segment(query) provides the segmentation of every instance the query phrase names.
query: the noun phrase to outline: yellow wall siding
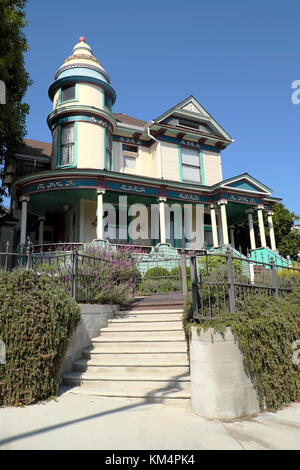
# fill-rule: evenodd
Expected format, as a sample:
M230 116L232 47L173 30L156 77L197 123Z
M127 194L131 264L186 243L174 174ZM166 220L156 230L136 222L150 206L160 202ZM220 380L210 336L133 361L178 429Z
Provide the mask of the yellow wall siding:
M82 105L88 106L92 106L98 108L103 108L104 96L103 98L104 92L100 87L99 87L95 85L86 83L79 83L78 85L77 83L78 91L78 100L77 104Z
M175 181L180 181L180 175L178 155L178 148L177 144L173 144L164 142L162 144L162 174L163 178Z
M58 105L59 95L59 89L57 89L54 95L53 100L53 110L55 110L56 109Z
M203 161L204 171L205 185L210 186L222 181L222 173L220 155L216 153L207 150L203 150Z
M57 143L58 133L58 127L56 127L53 132L52 144L51 163L51 169L56 169L57 165L57 147L58 141Z
M104 137L105 129L99 125L88 123L82 122L78 122L77 149L77 168L81 168L104 169Z
M120 142L114 141L113 142L112 148L113 158L113 171L120 172L121 170L121 155L120 157L121 146Z

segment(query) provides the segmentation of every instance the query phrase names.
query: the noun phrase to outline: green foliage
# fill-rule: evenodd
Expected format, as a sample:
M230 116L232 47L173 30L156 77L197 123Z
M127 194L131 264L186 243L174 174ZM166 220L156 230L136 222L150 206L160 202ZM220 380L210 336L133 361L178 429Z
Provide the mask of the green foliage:
M180 283L178 277L178 271L176 272L177 268L173 268L170 272L167 268L157 266L152 268L148 269L144 276L137 285L137 292L145 294L154 294L172 292L178 292L180 289Z
M144 276L144 279L157 278L161 277L165 277L170 276L170 272L166 268L162 267L154 267L149 269L148 269Z
M26 24L25 15L24 11L26 4L26 0L1 0L0 5L0 48L1 52L0 61L0 78L5 82L6 88L6 104L0 106L0 164L5 163L7 164L12 162L14 158L14 154L18 146L20 146L26 133L26 116L29 111L29 106L22 101L28 87L31 83L29 76L25 69L24 62L24 54L27 50L28 46L22 30ZM0 187L0 208L2 199L5 193L4 189Z
M243 354L245 371L252 378L262 408L264 403L268 409L275 410L293 401L300 399L300 372L298 366L292 363L293 352L292 343L300 338L300 288L294 288L290 294L280 298L261 296L250 296L237 305L239 313L228 315L222 314L210 320L206 320L198 326L199 330L211 328L223 335L226 327L230 327L236 339ZM188 332L192 324L192 308L191 299L188 298L185 305L184 322L185 331Z
M6 365L0 365L0 406L12 406L29 405L47 399L57 394L59 383L59 373L71 335L80 319L80 311L78 305L58 285L56 280L48 276L38 275L33 272L19 269L9 273L0 270L0 338L6 345Z

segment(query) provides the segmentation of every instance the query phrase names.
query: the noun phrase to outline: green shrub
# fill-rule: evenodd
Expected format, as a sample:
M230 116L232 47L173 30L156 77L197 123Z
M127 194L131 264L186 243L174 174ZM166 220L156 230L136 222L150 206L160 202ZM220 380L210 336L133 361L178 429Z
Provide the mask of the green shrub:
M0 271L0 338L6 346L6 365L0 365L0 406L12 406L29 405L49 398L57 394L59 383L59 373L71 335L80 319L80 311L78 306L73 300L58 284L58 280L48 275L38 275L31 271L17 269L10 273Z
M170 272L166 268L162 267L155 267L148 269L144 276L144 279L155 278L164 278L170 276Z
M261 406L265 403L268 409L275 410L289 403L300 399L300 372L298 366L293 363L292 359L293 351L292 346L294 341L300 339L300 288L294 288L290 294L279 298L264 296L250 296L241 302L237 300L237 308L239 313L228 315L223 313L210 320L206 320L197 326L198 330L212 328L223 335L226 327L230 327L243 354L245 371L253 380ZM192 308L191 297L186 300L184 316L184 326L187 334L192 324Z

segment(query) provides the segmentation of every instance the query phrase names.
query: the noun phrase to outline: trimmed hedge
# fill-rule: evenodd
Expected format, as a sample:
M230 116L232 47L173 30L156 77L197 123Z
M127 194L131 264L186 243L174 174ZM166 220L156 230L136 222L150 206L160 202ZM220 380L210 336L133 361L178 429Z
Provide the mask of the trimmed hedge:
M0 338L6 345L6 365L0 365L0 406L15 406L28 405L51 398L57 394L59 385L59 373L70 338L80 319L80 309L74 300L60 287L55 279L45 275L38 275L30 271L17 269L9 273L0 270Z

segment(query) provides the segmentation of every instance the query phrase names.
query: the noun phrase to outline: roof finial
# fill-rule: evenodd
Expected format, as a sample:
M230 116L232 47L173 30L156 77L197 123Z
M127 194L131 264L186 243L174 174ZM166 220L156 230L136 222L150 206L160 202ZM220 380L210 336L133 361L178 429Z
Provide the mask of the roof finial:
M79 39L80 42L86 42L86 38L83 36L82 35Z

